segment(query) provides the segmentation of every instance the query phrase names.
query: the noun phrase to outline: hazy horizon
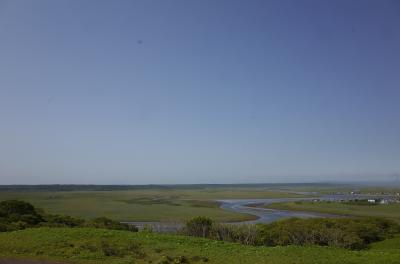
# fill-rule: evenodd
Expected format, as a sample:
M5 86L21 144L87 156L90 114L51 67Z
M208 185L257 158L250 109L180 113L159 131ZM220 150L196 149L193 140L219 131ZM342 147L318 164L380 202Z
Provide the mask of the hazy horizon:
M277 181L273 182L231 182L211 183L207 182L177 183L150 183L140 184L118 183L111 183L113 184L106 183L100 184L91 182L83 183L75 183L71 182L57 183L32 183L10 184L0 184L0 186L60 186L145 186L198 186L203 186L201 185L210 186L232 186L236 185L261 186L266 186L270 185L273 186L288 185L286 186L295 185L305 185L309 186L314 185L324 185L341 186L339 185L356 186L393 187L396 188L400 186L400 177L396 175L380 175L382 178L382 180L365 180L367 181L357 180L354 181L350 180L344 180L322 181L285 181L281 182Z
M368 0L239 1L233 0L204 1L49 1L0 0L0 184L51 184L55 183L96 184L158 184L361 181L396 181L400 171L400 2L389 0L380 1Z

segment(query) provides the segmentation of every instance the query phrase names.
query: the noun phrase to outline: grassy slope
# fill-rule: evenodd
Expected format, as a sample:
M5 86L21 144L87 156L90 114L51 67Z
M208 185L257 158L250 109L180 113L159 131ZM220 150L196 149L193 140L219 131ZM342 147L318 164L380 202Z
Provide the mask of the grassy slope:
M288 210L307 211L311 211L316 212L337 214L341 215L364 216L370 216L385 217L400 220L400 203L384 205L360 205L344 203L334 202L310 202L304 201L302 202L294 202L276 203L264 206L267 208Z
M121 191L103 191L65 192L0 192L0 200L13 199L18 199L28 201L37 207L42 208L47 212L89 218L103 216L122 221L181 221L199 215L211 217L219 221L237 221L249 219L253 219L253 216L224 211L216 206L212 203L200 203L195 201L201 201L218 199L251 198L298 197L299 195L280 192L274 192L262 189L252 188L211 188L213 189L189 190L143 190ZM155 197L157 200L152 202Z
M365 264L378 263L400 263L400 237L389 241L380 242L370 250L356 252L340 249L317 247L299 247L295 246L270 248L266 247L255 247L196 238L179 236L142 233L132 233L124 231L118 231L95 229L83 229L41 228L39 229L31 229L8 233L0 233L0 258L16 258L66 260L67 263L158 263L166 256L176 257L184 255L191 263L203 263L205 259L209 263L268 263L272 264L303 263L311 263L315 264L322 263L352 264L359 263ZM119 256L105 256L100 247L103 240L113 246L117 245L124 253ZM133 245L128 250L126 245Z

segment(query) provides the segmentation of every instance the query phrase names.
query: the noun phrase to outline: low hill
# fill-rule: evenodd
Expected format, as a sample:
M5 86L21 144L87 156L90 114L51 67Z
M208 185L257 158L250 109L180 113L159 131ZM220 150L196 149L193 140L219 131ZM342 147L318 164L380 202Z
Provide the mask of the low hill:
M184 236L148 233L144 232L134 233L126 231L121 231L86 228L35 228L12 232L0 233L0 259L20 259L58 261L69 263L108 263L112 264L123 263L239 263L297 264L306 263L318 264L335 263L340 264L349 263L358 263L367 264L376 263L395 264L400 263L400 237L373 244L369 250L356 251L316 246L257 247Z

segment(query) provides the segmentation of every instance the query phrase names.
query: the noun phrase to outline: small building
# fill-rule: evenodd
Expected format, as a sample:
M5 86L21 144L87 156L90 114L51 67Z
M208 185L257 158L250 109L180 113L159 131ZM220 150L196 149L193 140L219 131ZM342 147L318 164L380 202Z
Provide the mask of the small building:
M367 201L370 203L376 203L376 200L374 199L368 199Z
M389 201L386 199L382 199L380 202L380 204L389 204Z

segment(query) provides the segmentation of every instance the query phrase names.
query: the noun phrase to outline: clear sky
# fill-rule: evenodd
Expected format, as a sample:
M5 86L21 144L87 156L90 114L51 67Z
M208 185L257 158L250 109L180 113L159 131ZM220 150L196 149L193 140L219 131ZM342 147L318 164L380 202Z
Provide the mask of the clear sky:
M241 0L77 1L36 1L0 0L0 184L69 183L117 184L178 183L222 183L357 180L387 180L391 174L400 173L400 0L279 0L273 1Z

